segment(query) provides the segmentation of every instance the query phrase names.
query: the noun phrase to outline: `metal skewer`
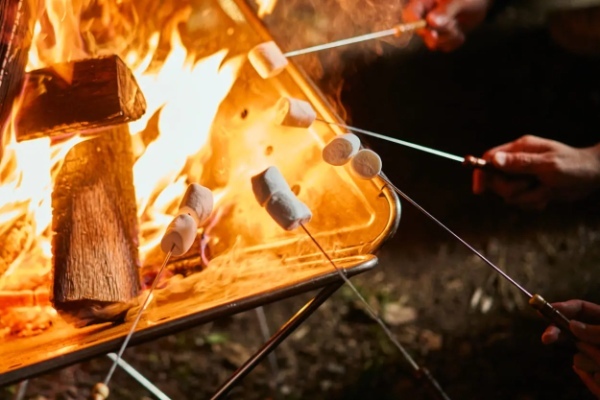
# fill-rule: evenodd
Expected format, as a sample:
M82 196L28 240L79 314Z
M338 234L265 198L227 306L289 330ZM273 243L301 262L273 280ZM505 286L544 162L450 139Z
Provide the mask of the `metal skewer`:
M473 168L484 169L488 170L493 169L493 165L485 160L471 155L463 157L446 152L421 145L402 140L370 131L340 123L332 122L318 118L315 120L326 124L338 126L349 131L363 134L414 149L441 157L454 161L459 162L465 166Z
M160 400L171 400L171 399L141 374L132 366L123 359L118 357L115 353L110 353L106 355L121 367L125 371L146 389L156 397Z
M308 48L292 51L282 54L287 58L310 53L343 46L356 43L391 36L399 36L402 34L426 27L427 24L425 20L421 20L413 22L399 24L390 29L385 30L362 35L350 38L340 40L320 45L313 46Z
M158 282L160 277L168 262L174 249L173 245L171 249L166 255L164 261L155 278L150 289L148 294L143 303L141 308L138 313L118 353L117 354L111 367L103 382L107 386L119 362L122 357L122 355L135 331L135 329L140 320L142 315L149 303L153 292Z
M528 297L530 305L567 334L571 334L569 326L571 321L563 314L548 302L539 294L532 294L506 273L489 260L478 251L432 215L398 188L382 174L378 176L391 188L412 205L446 231L493 269Z
M445 393L439 384L427 369L418 365L403 346L399 342L381 318L377 314L344 273L334 262L312 234L310 232L303 223L299 224L308 236L326 258L340 276L364 305L369 314L380 326L386 335L399 351L410 366L414 376L419 379L425 379L429 386L433 391L438 399L445 400L450 400L449 396Z

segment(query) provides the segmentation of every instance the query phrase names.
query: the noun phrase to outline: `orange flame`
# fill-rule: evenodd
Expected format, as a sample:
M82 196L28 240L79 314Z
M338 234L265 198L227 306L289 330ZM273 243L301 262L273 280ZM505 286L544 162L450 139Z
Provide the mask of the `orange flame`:
M113 50L130 66L147 101L147 111L143 118L130 124L130 130L134 144L151 119L158 117L159 136L140 152L134 168L134 177L141 228L140 249L142 260L148 251L155 247L171 218L167 212L182 196L186 188L186 175L184 169L188 158L201 153L207 140L215 114L235 81L243 60L239 56L224 61L228 51L223 49L199 61L183 45L174 22L170 34L170 51L159 70L150 68L159 48L160 37L166 32L153 32L148 39L124 51L122 42L130 39L117 34L101 43L99 38L85 37L82 14L91 6L86 0L46 0L46 7L39 22L35 24L34 37L26 71L50 66L54 64L109 53ZM12 123L2 145L4 153L0 162L0 235L4 234L21 221L27 226L27 234L19 253L9 262L5 272L0 264L0 291L7 285L7 279L15 272L45 274L51 269L51 195L54 176L60 169L61 162L68 150L83 139L75 138L60 144L51 144L49 138L44 138L17 143ZM118 7L131 7L135 11L135 2L100 0L97 5L103 9L99 17L86 22L90 27L94 22L108 28L116 24L111 18L119 18ZM56 71L68 81L71 71ZM175 18L185 17L185 12Z

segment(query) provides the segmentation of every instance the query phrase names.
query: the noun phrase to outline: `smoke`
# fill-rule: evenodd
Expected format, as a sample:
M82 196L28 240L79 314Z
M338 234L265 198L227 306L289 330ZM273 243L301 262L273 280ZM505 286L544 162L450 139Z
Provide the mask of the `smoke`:
M373 0L334 0L330 1L310 0L279 0L271 13L263 17L263 21L284 52L308 47L377 31L389 29L402 22L402 9L405 1ZM344 120L347 116L340 100L340 95L343 85L343 77L356 72L357 68L390 51L405 47L412 36L408 34L401 37L392 37L364 42L295 57L291 60L303 69L322 91Z

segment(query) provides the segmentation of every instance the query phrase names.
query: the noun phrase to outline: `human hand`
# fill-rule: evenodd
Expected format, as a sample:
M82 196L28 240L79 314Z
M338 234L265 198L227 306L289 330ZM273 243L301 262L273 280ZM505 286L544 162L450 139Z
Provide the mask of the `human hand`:
M600 324L600 305L581 300L569 300L569 301L558 303L552 305L571 320L569 327L574 336L578 339L576 346L578 351L573 358L573 368L575 372L586 386L596 397L600 399ZM557 326L549 325L542 335L542 342L545 344L550 344L558 342L563 334Z
M475 169L473 175L473 193L480 194L489 191L495 192L508 203L527 209L543 209L551 201L575 201L583 198L600 188L600 144L589 148L575 148L556 141L528 135L489 150L482 156L485 160L490 161L495 168L510 175L509 176Z
M465 40L465 33L476 27L484 20L493 0L409 0L403 11L403 18L405 22L413 22L424 18L427 22L428 26L417 31L430 49L450 52L461 46Z

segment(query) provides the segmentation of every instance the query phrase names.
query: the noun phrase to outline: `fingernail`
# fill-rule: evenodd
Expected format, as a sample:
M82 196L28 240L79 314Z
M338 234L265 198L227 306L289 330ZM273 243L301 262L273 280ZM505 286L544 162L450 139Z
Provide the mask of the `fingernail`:
M501 167L505 165L507 156L506 153L502 152L498 152L494 154L493 159L494 157L494 162L496 165Z
M446 16L442 15L435 15L431 17L433 24L437 26L443 26L447 24L448 23L448 19Z
M574 328L582 330L586 329L586 325L585 324L578 321L572 320L571 323Z

